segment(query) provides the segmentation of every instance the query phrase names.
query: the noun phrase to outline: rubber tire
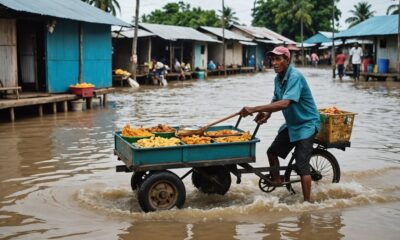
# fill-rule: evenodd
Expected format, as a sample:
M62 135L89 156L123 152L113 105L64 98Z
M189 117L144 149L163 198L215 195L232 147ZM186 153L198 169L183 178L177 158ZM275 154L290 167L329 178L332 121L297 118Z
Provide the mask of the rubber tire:
M192 182L195 187L200 191L207 194L216 194L223 195L227 193L231 185L231 178L229 169L224 166L211 166L207 167L195 168L192 174ZM200 170L208 175L208 177L204 176L201 172L197 172L196 169ZM213 181L208 178L216 179L220 184Z
M132 191L136 191L140 186L144 179L147 177L148 173L144 172L134 172L131 177L131 185Z
M317 169L316 163L314 162L318 160L312 161L317 157L321 157L328 161L331 167L332 175L332 183L338 183L340 180L340 168L338 163L335 157L329 152L325 150L314 148L310 157L310 165L315 169L318 171L322 169ZM291 179L292 173L292 171L296 171L294 169L294 165L291 165L286 169L284 177L285 178L285 182L289 182L294 179ZM292 187L292 183L287 183L286 187L288 191L294 194L295 192ZM313 180L314 182L318 182L319 180L317 181ZM295 177L298 177L297 173ZM311 172L312 178L313 176Z
M185 202L186 194L185 186L180 178L175 174L169 171L165 170L166 171L158 171L150 173L143 181L138 190L138 201L140 206L144 212L156 211L163 210L167 210L172 208L176 206L178 208L182 208ZM158 184L166 184L173 188L174 188L174 194L176 194L174 201L165 207L156 206L150 199L152 197L150 196L152 189L153 191Z

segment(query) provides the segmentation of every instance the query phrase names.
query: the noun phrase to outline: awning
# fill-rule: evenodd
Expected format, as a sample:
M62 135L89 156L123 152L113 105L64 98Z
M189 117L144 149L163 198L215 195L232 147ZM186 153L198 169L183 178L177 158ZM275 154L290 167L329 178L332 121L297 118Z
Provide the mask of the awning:
M257 44L258 43L243 41L239 41L240 44L245 45L256 46Z
M256 39L257 42L265 43L274 44L282 44L283 42L279 40L272 40L260 39Z

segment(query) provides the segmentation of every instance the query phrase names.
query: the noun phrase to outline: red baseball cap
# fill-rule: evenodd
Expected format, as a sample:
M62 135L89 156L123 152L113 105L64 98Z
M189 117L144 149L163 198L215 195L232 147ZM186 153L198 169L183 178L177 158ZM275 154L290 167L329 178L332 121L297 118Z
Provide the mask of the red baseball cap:
M290 60L290 52L287 48L282 46L277 46L279 47L275 47L273 50L268 52L267 55L267 56L276 55L284 55L288 57Z

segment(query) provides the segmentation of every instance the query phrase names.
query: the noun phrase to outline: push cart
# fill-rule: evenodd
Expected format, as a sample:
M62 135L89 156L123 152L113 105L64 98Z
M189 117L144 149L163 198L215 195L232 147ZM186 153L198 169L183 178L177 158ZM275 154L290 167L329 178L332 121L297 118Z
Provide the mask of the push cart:
M231 172L236 178L236 184L241 183L241 174L254 173L259 177L259 187L263 192L272 192L277 186L271 184L269 174L271 167L253 167L250 163L256 162L256 144L260 141L256 136L260 125L257 125L249 141L240 142L220 143L213 141L208 144L191 145L182 143L177 146L149 148L139 148L124 139L119 131L115 133L115 147L114 152L124 164L116 167L117 172L133 172L131 179L131 186L133 191L137 191L139 205L145 212L170 209L174 207L182 208L185 202L186 194L185 187L182 180L191 174L191 179L194 186L200 191L207 194L217 194L224 195L229 189L231 185ZM344 150L351 145L348 141L335 144L325 144L317 140L311 156L310 163L312 180L316 182L340 182L340 169L336 158L326 149L334 147ZM287 166L281 166L279 170L284 171L284 186L292 193L296 193L291 185L300 181L294 167L294 157L292 156ZM235 126L229 125L211 127L206 131L215 131L227 129L243 132L238 126L241 120L240 116ZM188 168L187 172L180 177L169 170L175 168Z

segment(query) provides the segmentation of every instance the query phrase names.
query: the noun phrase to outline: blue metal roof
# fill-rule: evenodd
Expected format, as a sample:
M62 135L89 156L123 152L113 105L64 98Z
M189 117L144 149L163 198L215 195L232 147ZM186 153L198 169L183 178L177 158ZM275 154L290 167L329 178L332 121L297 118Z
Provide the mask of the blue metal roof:
M335 34L335 38L349 38L360 37L373 36L394 35L398 35L398 15L389 15L387 16L378 16L370 18L344 31Z
M329 36L329 33L327 32L318 32L318 33L305 40L304 43L311 44L317 44L321 43L328 42L332 41L330 37L327 36ZM333 34L331 33L330 33L331 36Z
M74 20L86 22L112 25L129 26L131 25L95 7L83 2L80 0L0 0L0 4L6 7L19 12L25 12L42 15Z

